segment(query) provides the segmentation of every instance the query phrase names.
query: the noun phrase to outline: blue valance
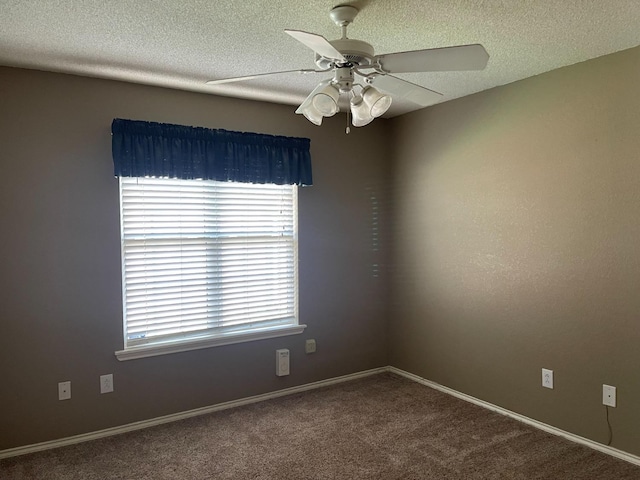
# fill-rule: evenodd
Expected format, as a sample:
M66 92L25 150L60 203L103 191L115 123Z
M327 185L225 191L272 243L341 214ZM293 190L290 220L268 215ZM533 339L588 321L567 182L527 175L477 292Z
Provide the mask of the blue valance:
M164 177L186 179L201 179L255 183L312 185L312 177L309 139L230 131L132 120L114 119L112 123L112 152L116 176L131 177Z

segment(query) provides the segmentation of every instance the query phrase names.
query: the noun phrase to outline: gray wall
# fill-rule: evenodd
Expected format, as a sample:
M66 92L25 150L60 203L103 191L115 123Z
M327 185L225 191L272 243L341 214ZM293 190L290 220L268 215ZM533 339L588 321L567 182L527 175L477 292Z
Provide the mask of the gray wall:
M343 115L327 120L320 129L293 113L294 107L246 101L80 77L0 67L0 223L2 227L0 281L0 450L69 436L387 365L386 311L386 286L380 272L386 246L379 231L385 225L384 206L389 164L384 119L345 136ZM122 348L118 191L112 168L110 122L116 117L311 138L315 186L299 190L300 321L309 327L300 335L123 362L117 362L113 352ZM290 348L292 375L281 378L275 376L275 349ZM99 374L114 373L115 393L99 395ZM72 380L72 400L57 401L57 382ZM315 338L319 349L315 355L304 355L304 339Z
M606 441L605 409L601 404L601 383L618 386L618 408L611 410L615 447L640 455L639 307L640 249L640 92L640 48L563 69L387 121L380 119L345 136L344 117L330 119L318 129L286 107L86 78L6 68L0 69L0 220L2 224L0 286L0 449L68 436L390 364L490 402L597 441ZM116 117L312 138L315 186L300 190L300 247L301 321L310 326L303 335L118 363L112 352L122 347L117 184L111 170L109 124ZM274 377L274 349L284 347L292 350L292 376ZM116 392L106 395L98 394L98 375L114 372ZM554 369L557 387L550 391L539 386L541 367ZM57 401L56 383L72 379L73 400ZM317 338L318 353L307 357L303 352L304 338ZM394 245L391 264L387 260L388 232Z
M390 319L390 363L428 379L596 441L606 442L608 431L601 399L603 382L618 387L618 407L611 411L615 447L640 455L640 212L640 47L604 57L393 119L394 145L394 196L392 312ZM555 370L555 390L541 388L541 367Z

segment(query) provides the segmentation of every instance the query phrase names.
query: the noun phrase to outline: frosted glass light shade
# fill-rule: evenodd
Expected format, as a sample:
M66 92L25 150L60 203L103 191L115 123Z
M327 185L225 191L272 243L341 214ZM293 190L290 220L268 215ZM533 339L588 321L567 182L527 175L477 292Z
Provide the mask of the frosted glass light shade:
M332 85L328 85L319 92L314 95L311 103L316 110L323 116L328 117L335 115L339 109L337 104L339 96L339 91Z
M384 114L390 107L392 100L390 96L382 93L372 87L366 87L363 91L362 95L364 103L369 107L371 116L375 118Z
M369 106L364 102L362 96L357 96L353 98L352 97L351 102L352 124L356 127L364 126L372 122L374 118L371 114L371 110Z
M300 109L300 114L301 113L311 122L318 126L320 126L322 122L323 116L312 104L308 104L303 108Z

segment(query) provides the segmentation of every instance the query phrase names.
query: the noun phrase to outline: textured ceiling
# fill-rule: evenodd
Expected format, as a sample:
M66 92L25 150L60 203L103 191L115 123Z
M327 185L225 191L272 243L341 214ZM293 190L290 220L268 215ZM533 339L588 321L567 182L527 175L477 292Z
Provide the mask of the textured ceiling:
M330 19L327 12L340 2L329 0L235 0L40 0L32 2L21 0L0 0L0 64L129 81L139 83L296 105L300 103L317 83L329 75L280 75L238 83L206 86L207 80L266 72L313 67L313 53L284 33L284 29L305 30L333 39L340 37L340 31ZM370 42L378 54L481 42L491 55L485 71L414 74L397 74L402 78L442 93L445 101L539 74L557 68L640 45L640 0L360 0L346 3L359 7L361 12L349 28L349 37ZM387 116L397 115L419 108L411 103L395 102Z

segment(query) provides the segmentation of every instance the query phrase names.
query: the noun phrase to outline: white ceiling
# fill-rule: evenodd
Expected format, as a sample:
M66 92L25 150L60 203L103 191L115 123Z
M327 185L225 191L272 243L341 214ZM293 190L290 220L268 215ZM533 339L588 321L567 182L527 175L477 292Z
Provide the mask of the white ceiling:
M331 75L281 75L238 83L206 86L206 80L276 71L314 67L313 52L284 33L284 29L305 30L333 39L340 37L340 31L328 16L329 9L341 3L334 0L109 0L0 0L0 64L98 77L295 105L299 104L319 81ZM512 82L564 66L640 45L640 0L360 0L343 3L357 6L361 11L349 29L349 37L369 42L376 48L376 54L464 44L482 43L490 55L487 68L479 72L401 74L397 76L442 93L445 101ZM388 117L419 108L411 103L394 102Z

